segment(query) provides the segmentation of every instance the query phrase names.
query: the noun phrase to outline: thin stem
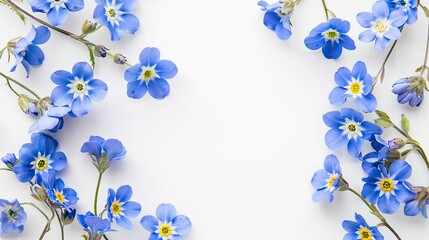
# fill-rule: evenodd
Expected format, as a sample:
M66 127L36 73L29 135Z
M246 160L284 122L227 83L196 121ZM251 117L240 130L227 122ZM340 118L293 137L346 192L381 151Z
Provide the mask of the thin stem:
M33 207L41 213L46 219L47 220L49 221L49 217L36 205L32 203L28 202L22 202L21 205L26 205L31 206Z
M59 225L60 225L61 235L61 239L64 240L64 225L63 225L60 217L57 211L54 211L58 219Z
M426 47L424 61L420 72L420 76L422 76L424 72L427 68L427 66L426 68L428 56L429 46L429 20L428 22L428 31Z
M382 64L376 76L375 75L375 79L379 79L378 78L382 72L385 67L386 64L390 56L393 51L394 47L395 47L398 40L395 40L391 47Z
M14 93L18 96L20 95L14 90L10 87L10 85L9 81L12 82L17 85L24 89L30 93L39 100L41 99L36 93L29 88L18 81L8 76L1 72L0 71L0 75L6 79L8 83L9 86Z
M416 148L422 157L425 162L426 165L429 171L429 161L425 152L423 148L418 144L414 146L416 146Z
M103 173L102 171L99 171L99 174L96 188L94 200L94 215L97 216L97 207L98 195L101 181Z
M52 221L55 216L54 211L51 207L50 209L52 214L51 218L50 218L45 226L44 230L39 238L39 240L42 240L47 232L50 231L50 225Z
M325 14L326 20L329 21L329 17L328 13L329 9L327 7L325 0L322 0L323 5Z
M11 169L7 168L0 168L0 170L9 171L13 171Z
M372 214L379 218L382 223L382 225L387 227L395 236L398 240L402 240L401 239L397 232L388 224L386 220L381 214L376 207L368 202L363 196L353 189L349 187L346 189L348 190L361 199L367 206L371 211Z

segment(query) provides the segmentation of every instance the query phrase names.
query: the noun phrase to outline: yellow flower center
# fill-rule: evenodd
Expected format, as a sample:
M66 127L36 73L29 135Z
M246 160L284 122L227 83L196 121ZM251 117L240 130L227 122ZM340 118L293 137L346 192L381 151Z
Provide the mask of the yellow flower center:
M63 194L61 192L57 192L55 193L56 199L57 201L61 203L64 203L65 199Z
M79 94L81 94L85 92L87 88L87 87L84 81L80 80L76 80L76 82L74 84L74 91Z
M167 224L164 224L159 227L159 232L162 237L167 237L171 235L172 231L172 230L171 226Z
M328 186L331 188L334 187L334 181L339 177L337 175L333 175L329 178L328 182Z
M370 230L364 227L365 228L360 229L359 234L359 238L363 240L368 240L372 239L372 235Z
M385 192L391 192L393 190L394 186L394 184L391 179L384 179L380 181L380 188Z
M36 161L35 166L38 171L42 171L46 169L48 166L48 161L47 159L43 157L39 157Z
M114 9L113 8L109 8L107 11L109 16L112 18L114 18L116 15L116 13Z
M144 70L142 74L142 78L146 81L148 81L152 79L155 74L153 70L151 69L148 69Z
M361 91L361 84L357 82L353 82L350 86L350 90L353 95L359 94Z
M327 39L331 40L335 40L337 39L339 35L338 31L331 29L330 29L326 31L325 30L324 34Z
M113 214L117 215L121 213L121 205L116 201L114 202L113 202L111 206L111 210Z
M380 21L376 23L375 26L376 31L380 33L384 33L389 27L389 26L386 22L382 21Z

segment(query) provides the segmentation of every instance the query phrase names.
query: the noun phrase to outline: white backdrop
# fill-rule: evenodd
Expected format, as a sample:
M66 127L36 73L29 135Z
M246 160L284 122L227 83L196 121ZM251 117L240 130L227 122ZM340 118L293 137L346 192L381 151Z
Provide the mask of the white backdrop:
M184 239L193 240L246 239L341 239L346 232L340 226L344 219L353 219L355 211L362 214L371 226L379 223L357 198L349 193L336 192L332 204L312 202L311 196L314 190L310 183L313 173L322 167L326 154L334 153L340 156L343 172L353 188L361 191L363 174L359 161L348 157L345 151L332 152L325 146L324 135L328 129L322 121L322 114L340 108L329 105L328 94L335 85L332 76L341 65L351 68L356 61L361 60L367 63L369 73L375 75L387 52L378 52L369 44L358 42L357 37L363 29L356 23L355 16L359 11L370 11L373 1L327 0L330 7L339 17L350 20L352 28L349 34L356 42L357 51L345 50L339 60L326 60L320 51L309 51L302 42L312 28L324 20L322 4L318 1L303 1L296 9L292 18L293 32L291 39L285 42L280 40L262 24L263 14L257 6L257 1L241 0L198 1L194 0L148 0L139 2L136 12L142 26L135 36L126 36L119 42L111 42L106 28L88 38L127 56L130 63L137 63L140 51L145 47L151 46L160 48L162 59L174 60L179 69L178 75L170 81L171 95L159 102L148 95L138 101L126 97L126 83L123 78L124 67L112 63L107 59L98 59L94 77L104 80L109 86L108 96L102 101L95 103L91 112L85 117L76 119L66 118L64 128L54 136L60 143L60 150L67 154L69 166L61 175L67 185L77 190L80 198L77 207L79 214L91 210L97 174L88 156L80 152L80 147L92 135L120 139L129 152L122 161L114 163L104 176L100 194L100 207L107 195L107 189L130 183L134 191L133 200L142 203L142 213L134 221L134 230L109 233L109 239L147 239L150 234L138 224L143 215L153 215L158 204L165 202L173 203L180 213L190 217L194 227ZM402 112L411 120L412 136L420 141L425 148L429 147L429 136L425 127L429 119L426 101L418 110L396 103L396 96L389 91L392 83L401 77L411 76L416 68L422 64L426 38L426 21L421 13L419 22L406 28L387 65L385 83L376 87L375 94L379 103L378 108L387 112L398 122ZM55 85L50 80L50 75L57 69L70 70L76 62L89 60L85 46L53 31L51 39L40 47L45 51L46 60L40 68L32 68L30 79L26 79L21 65L15 73L7 73L14 63L1 59L0 70L29 85L42 96L48 96ZM23 114L16 104L16 96L4 85L0 90L1 113L0 124L0 156L10 152L18 153L21 145L30 141L28 127L35 121ZM420 217L403 217L402 207L397 213L386 218L404 239L422 239L429 234L428 221ZM12 38L27 34L31 21L26 26L6 7L0 6L0 47ZM31 201L27 185L18 182L12 173L0 172L0 198ZM26 208L29 217L24 234L12 239L37 239L45 223L37 212ZM85 10L70 14L68 22L63 27L77 34L84 19L91 19L95 3L87 0ZM415 154L409 158L415 172L410 180L417 185L429 186L429 176L421 159ZM66 228L66 239L78 239L83 232L76 222ZM55 223L45 239L59 240L59 228ZM393 239L393 235L383 227L382 232L386 239ZM387 131L386 136L394 136L393 131ZM369 114L366 119L371 120L376 116ZM29 9L25 0L21 5Z

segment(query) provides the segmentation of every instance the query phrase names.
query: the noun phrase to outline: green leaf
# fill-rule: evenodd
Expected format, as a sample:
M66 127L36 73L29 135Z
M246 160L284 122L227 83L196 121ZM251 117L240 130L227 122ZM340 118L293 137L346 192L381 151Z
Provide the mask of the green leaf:
M375 112L380 118L384 118L390 120L390 117L384 112L379 110L375 110Z
M401 126L402 130L408 134L410 130L410 124L408 118L406 118L406 117L403 113L401 116Z
M375 123L381 127L384 128L388 128L393 126L393 124L389 119L383 118L379 118L375 120Z
M87 47L89 52L90 62L93 69L95 68L95 58L92 47L90 47L92 46L88 44L86 45Z
M20 11L14 7L10 5L7 1L3 0L0 0L0 4L1 3L7 6L18 15L25 25L26 22L25 21L25 15Z

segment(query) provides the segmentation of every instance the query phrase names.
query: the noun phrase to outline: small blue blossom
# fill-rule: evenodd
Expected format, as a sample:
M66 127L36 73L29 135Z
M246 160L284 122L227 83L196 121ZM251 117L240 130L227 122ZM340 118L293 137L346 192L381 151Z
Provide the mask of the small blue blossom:
M17 159L15 155L16 154L11 153L7 153L4 157L1 158L1 160L9 169L13 170L14 167L17 161Z
M118 225L125 229L130 230L133 228L132 222L127 218L134 218L140 213L141 209L141 205L138 203L133 201L129 201L132 195L132 188L128 185L124 185L119 188L116 193L113 189L109 189L108 192L107 205L107 209L108 217L111 222L115 221Z
M68 12L75 12L80 10L84 8L84 0L30 0L30 4L33 12L38 12L47 13L47 18L50 23L55 26L61 25L67 20L68 16Z
M388 147L388 143L377 134L376 135L375 133L374 138L370 139L371 145L374 150L373 152L370 152L365 155L360 159L362 162L362 168L367 174L374 167L378 168L378 165L383 163L383 160L388 158L388 153L387 155Z
M344 236L343 240L384 240L384 238L376 226L369 226L361 215L355 213L355 220L357 221L344 220L342 224L342 226L348 233Z
M58 70L51 75L51 80L59 86L54 88L51 94L51 98L54 106L66 106L71 108L69 115L73 117L80 117L88 114L92 106L92 101L101 101L106 96L108 88L104 82L98 79L93 79L93 70L89 64L85 62L79 62L74 65L72 69L72 73L62 70Z
M271 30L276 32L277 37L282 40L286 40L289 39L292 33L291 30L290 16L291 16L293 10L293 6L290 6L292 1L281 2L277 2L273 4L269 5L266 1L259 1L258 4L261 8L265 12L263 22L266 27Z
M382 134L382 129L377 125L368 121L364 121L363 114L351 108L344 108L340 111L335 111L329 112L323 115L323 120L327 126L331 128L325 135L325 142L329 149L335 150L347 144L348 153L353 157L359 157L361 153L364 141L367 140L373 139L375 134Z
M94 20L100 24L108 28L110 32L112 41L116 41L120 40L123 36L125 32L133 34L139 29L140 25L139 19L135 15L131 13L135 8L138 0L96 0L97 5L94 11L93 16Z
M40 111L38 105L38 101L34 99L32 99L26 95L24 94L20 94L18 98L18 104L21 109L24 113L29 115L33 117L38 117L40 113Z
M397 95L397 100L399 104L404 104L408 102L410 106L415 107L419 107L424 99L424 91L427 87L425 79L419 76L413 76L415 77L402 78L395 82L392 87L392 92Z
M182 236L189 232L191 228L191 222L189 218L183 215L177 215L177 212L175 208L172 204L160 204L157 208L156 213L156 217L149 215L143 217L140 222L143 227L144 228L151 233L148 240L178 240L183 239Z
M399 208L400 202L405 203L414 198L416 194L410 189L410 184L406 180L411 176L412 168L405 160L395 160L390 166L388 171L384 165L380 164L378 168L374 168L368 173L368 177L362 179L365 183L363 187L362 196L368 200L371 204L376 204L382 213L392 214Z
M377 103L375 96L371 93L373 84L372 85L373 80L371 76L367 72L366 64L358 60L355 64L351 72L348 68L342 67L335 73L335 82L339 85L333 89L329 95L329 99L332 104L338 106L344 104L348 97L353 97L355 103L360 110L367 112L372 112L376 109Z
M405 203L404 210L404 214L407 216L415 216L421 213L424 218L428 219L427 210L427 206L425 205L429 205L429 189L424 187L413 187L413 191L416 193L416 197Z
M11 72L14 72L19 64L23 65L26 71L28 78L30 73L30 66L40 66L43 62L45 57L43 52L38 45L42 44L48 41L50 37L50 30L44 26L40 26L36 28L33 25L28 35L24 39L24 37L20 38L14 47L13 50L16 60L14 66L12 67Z
M401 10L394 10L390 12L388 5L385 1L376 1L373 5L372 12L362 12L357 15L357 20L360 25L365 28L370 28L359 35L359 39L363 42L370 42L375 41L375 49L380 50L384 50L390 41L399 39L401 35L399 28L407 21L407 17L406 13Z
M328 59L335 59L339 58L342 53L342 48L350 50L354 50L356 47L354 41L346 34L350 29L350 24L348 21L337 18L331 18L328 22L324 22L315 27L310 33L304 40L306 47L312 50L316 50L322 48L323 55Z
M77 215L77 219L80 224L88 234L88 240L100 240L105 232L114 231L116 230L111 229L111 224L109 220L107 219L103 219L100 217L96 216L95 217L93 213L89 212L88 211L85 215L79 214Z
M0 236L11 233L22 233L24 229L24 224L27 219L27 216L24 210L17 200L14 200L10 202L4 199L0 199Z
M43 175L40 177L48 177L49 173L54 174L59 171L65 168L67 164L67 160L66 155L62 152L57 152L58 142L52 137L41 132L31 134L31 143L27 143L23 145L19 152L19 162L15 165L13 170L15 173L19 181L23 182L27 182L33 179L34 175Z
M407 16L407 20L406 23L408 24L412 24L416 22L418 18L418 13L417 9L418 5L418 0L385 0L388 4L391 12L392 11L398 9L399 9L405 12Z
M311 180L312 185L316 190L312 196L313 201L317 202L326 199L330 203L333 199L333 192L339 188L339 186L341 175L341 169L340 164L338 158L334 155L328 155L324 161L324 169L318 170L313 176Z
M116 139L109 139L105 140L105 139L99 136L90 136L89 141L84 143L81 148L81 152L90 154L94 164L99 170L104 172L106 169L110 167L112 161L117 161L123 159L126 153L126 149L120 141Z
M47 188L48 192L48 196L51 201L56 205L65 208L68 212L72 211L70 207L77 203L79 199L75 190L71 188L66 188L64 182L61 178L56 178L58 179L51 178L49 185L49 186L44 185Z
M169 60L160 60L160 51L156 48L144 48L140 54L139 61L141 62L129 68L125 71L124 77L127 82L127 93L130 98L139 99L143 97L148 90L150 95L156 99L163 99L169 94L170 90L169 83L164 79L169 79L174 77L177 74L178 70L175 64Z

